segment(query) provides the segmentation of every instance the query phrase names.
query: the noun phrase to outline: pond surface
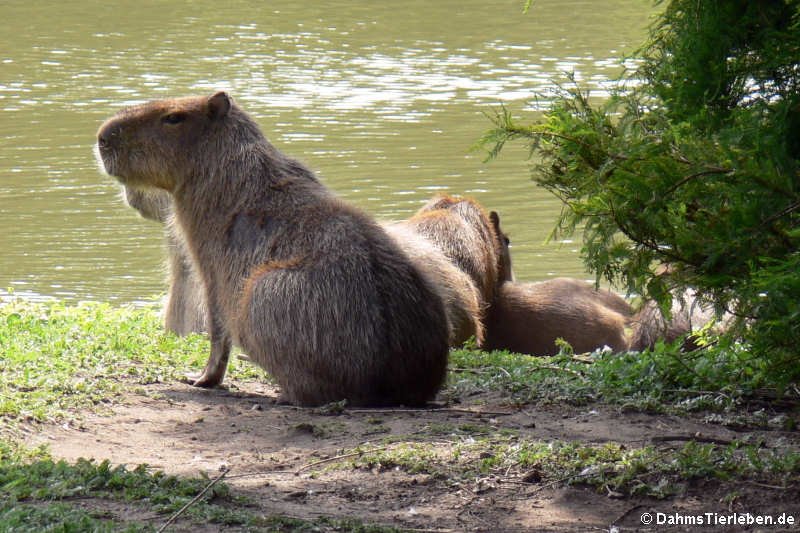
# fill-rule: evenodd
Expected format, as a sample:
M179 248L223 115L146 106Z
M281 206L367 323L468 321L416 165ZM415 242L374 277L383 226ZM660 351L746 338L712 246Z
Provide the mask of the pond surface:
M546 92L570 70L599 97L621 70L618 58L631 53L644 38L652 9L650 2L635 0L536 0L529 13L522 14L523 0L377 1L166 2L146 0L116 4L89 0L72 2L6 0L0 25L0 137L2 144L0 170L0 287L28 297L141 302L164 290L163 233L159 224L144 220L122 203L116 181L99 173L91 150L99 124L122 106L152 99L227 90L258 122L275 146L308 164L336 193L381 219L408 218L428 197L441 192L471 196L498 213L509 236L518 279L537 280L563 275L587 278L575 243L544 243L560 209L558 201L532 184L524 148L508 146L500 159L484 164L484 154L468 151L490 124L485 115L503 103L517 115L533 116L535 94Z

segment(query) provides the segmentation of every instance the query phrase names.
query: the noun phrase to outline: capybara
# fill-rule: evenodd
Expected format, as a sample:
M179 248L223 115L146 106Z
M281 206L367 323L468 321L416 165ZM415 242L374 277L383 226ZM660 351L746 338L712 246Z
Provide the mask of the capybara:
M630 350L641 351L653 347L659 339L667 343L672 343L685 336L681 344L681 349L686 352L693 351L699 348L698 338L694 333L708 325L715 317L713 310L707 305L701 303L693 289L686 289L679 296L674 296L670 312L671 316L669 320L663 315L656 302L649 300L644 302L631 320ZM733 317L726 312L712 328L711 332L715 334L721 334L729 327Z
M651 300L644 300L630 323L631 329L630 350L641 351L653 347L659 339L671 344L685 335L680 348L684 351L692 351L699 348L698 339L694 333L708 325L716 317L710 306L700 301L695 290L689 287L679 292L671 288L673 297L669 321L662 313L657 303ZM712 332L718 334L723 333L729 326L733 317L726 312L713 327ZM671 265L661 264L656 266L654 271L657 276L667 277L673 270Z
M160 222L166 226L167 257L169 276L169 286L162 313L164 321L165 329L179 335L187 335L191 333L202 333L206 331L206 311L204 299L204 289L200 280L191 265L191 259L177 235L178 231L172 227L172 211L170 194L160 189L141 190L130 187L123 187L125 199L129 206L138 211L143 217Z
M593 285L580 280L567 278L556 278L536 283L503 283L493 304L488 311L484 349L491 350L509 350L515 352L541 356L554 355L559 352L555 342L558 337L568 342L577 353L588 352L607 345L615 351L627 350L626 326L633 310L622 297L604 289L597 289Z
M425 274L437 289L445 305L449 335L449 343L451 347L461 347L469 338L474 338L475 345L480 347L484 337L484 328L481 318L483 314L478 291L469 276L452 263L439 249L424 237L418 234L403 221L384 224L384 228L417 267Z
M497 288L504 281L513 279L509 255L503 256L509 253L504 234L499 233L499 217L495 212L492 220L477 202L468 198L458 198L445 195L441 195L433 198L422 207L406 223L417 232L431 241L455 264L470 276L481 294L482 304L487 307L493 302Z
M244 349L251 360L265 368L280 384L283 400L308 407L345 399L352 405L421 405L433 398L445 379L448 350L448 333L444 305L437 291L381 227L364 213L342 202L302 164L280 152L268 142L254 121L223 91L209 96L155 101L122 110L103 124L98 133L98 150L107 173L131 188L161 188L172 195L175 221L205 287L212 352L203 374L194 383L199 386L217 386L223 379L233 341Z

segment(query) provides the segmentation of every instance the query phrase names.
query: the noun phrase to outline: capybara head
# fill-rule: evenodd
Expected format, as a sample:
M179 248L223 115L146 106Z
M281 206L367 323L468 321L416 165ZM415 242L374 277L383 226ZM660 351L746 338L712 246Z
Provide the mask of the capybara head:
M154 101L122 110L104 123L98 131L96 150L104 170L124 184L135 187L156 187L172 192L194 179L202 179L211 161L214 167L218 167L220 154L226 147L264 140L262 133L249 117L237 107L227 93L220 91L208 97L191 97Z
M409 220L416 225L417 230L434 240L457 265L470 275L481 293L485 304L491 304L497 289L502 282L513 280L508 242L499 225L499 216L495 213L489 216L479 203L469 198L453 197L446 195L439 195L430 200Z

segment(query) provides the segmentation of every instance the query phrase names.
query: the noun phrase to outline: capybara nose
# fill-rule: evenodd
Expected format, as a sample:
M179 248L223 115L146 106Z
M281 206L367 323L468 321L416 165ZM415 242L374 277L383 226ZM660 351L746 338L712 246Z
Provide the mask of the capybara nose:
M112 124L108 124L103 126L98 133L98 147L101 149L106 149L111 148L114 138L119 136L119 132L117 127Z

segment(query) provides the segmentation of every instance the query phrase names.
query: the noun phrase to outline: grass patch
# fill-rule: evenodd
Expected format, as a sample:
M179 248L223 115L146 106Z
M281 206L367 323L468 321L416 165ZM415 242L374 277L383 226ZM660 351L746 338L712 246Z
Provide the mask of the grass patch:
M413 474L426 474L439 481L456 485L467 483L477 484L489 479L494 483L528 483L539 486L584 485L595 487L601 493L662 498L681 493L688 483L702 479L737 482L749 480L784 486L797 482L800 475L800 453L794 450L782 451L765 449L756 444L733 443L727 446L689 442L676 449L660 449L654 446L630 447L617 443L593 444L493 436L485 438L457 438L444 442L399 442L372 450L358 449L343 454L349 461L329 466L325 469L339 468L376 469L380 471L394 469Z
M14 421L56 422L75 417L80 409L97 408L112 404L135 384L142 385L182 379L187 372L199 372L207 360L210 347L206 338L199 335L180 337L165 332L155 307L131 307L115 308L106 304L84 303L74 306L67 306L59 302L34 303L22 299L0 306L0 403L0 419L7 428ZM255 367L232 358L228 374L237 379L264 379L264 373Z
M39 449L36 460L25 460L19 448L4 443L0 463L0 531L150 531L152 527L144 523L126 521L103 509L102 501L125 502L139 506L142 514L154 513L166 516L175 512L195 497L209 482L208 477L186 478L166 475L162 472L151 472L145 464L130 470L122 465L114 467L107 461L97 464L93 461L79 460L73 464L62 461L55 462ZM199 522L210 522L228 525L248 523L252 518L244 510L249 504L245 499L232 495L225 484L217 483L198 502L186 511L187 518ZM74 505L79 500L83 505Z
M796 387L779 391L765 386L758 378L762 373L756 368L761 362L751 358L745 346L738 344L710 345L696 353L681 353L676 345L658 344L654 349L643 352L617 353L598 351L578 357L568 352L552 357L534 357L501 351L487 352L465 349L451 351L450 363L452 370L444 397L456 403L486 390L495 390L507 395L509 404L518 405L537 403L580 405L599 402L647 412L665 412L677 414L703 410L732 412L748 400L771 401L778 399L800 405L800 393Z
M118 532L153 532L172 515L193 499L211 482L206 476L192 478L167 475L159 471L152 472L145 464L131 470L121 465L113 468L107 460L98 464L92 461L80 460L73 464L62 461L54 461L42 450L26 450L14 444L0 441L0 531L30 532L61 531L73 533ZM403 531L392 527L365 524L358 520L341 520L326 518L307 520L278 516L265 517L258 514L250 500L233 493L224 482L215 484L180 516L181 523L218 524L220 530L230 527L237 531L284 532L334 531L356 533L395 533ZM126 519L117 515L106 502L124 503L130 508L127 514L150 517L147 522Z

